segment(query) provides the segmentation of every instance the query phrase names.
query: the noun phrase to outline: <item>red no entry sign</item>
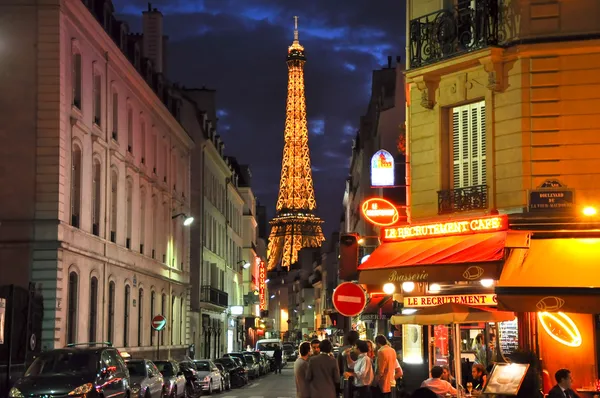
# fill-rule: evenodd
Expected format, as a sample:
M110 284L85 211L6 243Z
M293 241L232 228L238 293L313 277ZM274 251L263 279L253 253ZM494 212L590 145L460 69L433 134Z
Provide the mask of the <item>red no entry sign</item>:
M157 315L153 317L151 325L153 329L158 331L162 330L165 326L167 321L165 317L162 315Z
M360 285L352 282L344 282L336 288L333 294L333 304L337 311L344 316L351 317L355 316L361 313L366 305L367 300L366 293Z

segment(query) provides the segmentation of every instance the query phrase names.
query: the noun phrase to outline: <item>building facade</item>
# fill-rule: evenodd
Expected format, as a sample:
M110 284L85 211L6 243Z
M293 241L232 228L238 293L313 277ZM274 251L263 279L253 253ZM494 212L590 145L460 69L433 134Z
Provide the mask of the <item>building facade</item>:
M190 205L190 152L194 144L179 122L180 101L176 92L163 76L162 43L162 15L155 9L144 13L144 35L130 35L127 25L114 17L111 1L84 2L72 0L30 4L21 3L0 6L2 14L9 17L3 27L3 41L12 55L3 63L0 84L9 92L20 93L18 101L2 95L0 114L5 123L0 133L3 170L12 169L19 172L1 174L0 180L9 190L2 190L0 212L2 223L0 258L2 281L22 286L34 281L43 297L43 319L41 336L35 336L42 349L51 349L73 343L108 341L134 356L157 357L157 344L161 346L160 357L183 357L188 340L189 276L189 231L183 224ZM150 329L152 317L161 313L167 320L165 329L159 334Z

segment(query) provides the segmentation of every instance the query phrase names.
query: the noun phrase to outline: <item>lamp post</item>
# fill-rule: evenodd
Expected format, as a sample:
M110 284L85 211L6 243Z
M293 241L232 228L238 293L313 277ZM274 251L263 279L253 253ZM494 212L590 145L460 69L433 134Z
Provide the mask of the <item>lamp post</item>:
M179 217L183 217L184 218L183 225L186 226L190 226L194 221L194 217L188 215L184 213L179 213L173 216L172 215L172 219L175 219Z

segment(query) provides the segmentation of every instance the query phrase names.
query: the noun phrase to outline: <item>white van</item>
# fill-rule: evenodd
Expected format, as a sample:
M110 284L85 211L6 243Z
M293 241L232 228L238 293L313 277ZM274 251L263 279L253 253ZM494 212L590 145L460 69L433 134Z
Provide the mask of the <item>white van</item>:
M283 352L283 347L282 340L278 339L262 339L257 341L255 350L266 353L270 357L272 358L275 350L278 346Z

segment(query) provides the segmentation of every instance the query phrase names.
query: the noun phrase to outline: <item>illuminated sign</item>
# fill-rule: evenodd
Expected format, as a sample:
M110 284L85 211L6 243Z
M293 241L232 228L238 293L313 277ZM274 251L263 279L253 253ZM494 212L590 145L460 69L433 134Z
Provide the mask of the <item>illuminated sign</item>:
M259 310L267 310L266 299L266 269L265 262L258 258L257 257L257 262L259 262Z
M371 187L390 187L394 186L395 176L395 162L393 156L387 151L383 150L379 150L371 157Z
M506 215L499 215L497 216L489 216L470 219L424 224L384 228L382 232L383 240L390 241L397 241L422 238L459 235L464 235L482 232L490 232L508 230L508 220Z
M453 303L474 306L493 306L497 305L497 296L494 294L469 294L467 295L451 295L427 296L405 297L404 300L404 307L416 308L421 307L430 307L437 306L448 303Z
M395 205L386 199L380 198L371 198L366 200L362 204L362 214L367 221L375 225L382 226L390 226L395 224L399 218L399 213Z
M231 306L230 309L231 315L242 315L244 311L244 307L240 306Z
M582 343L582 338L581 334L573 320L569 316L562 312L551 313L549 312L538 312L538 318L540 323L547 334L561 344L571 347L579 347Z

